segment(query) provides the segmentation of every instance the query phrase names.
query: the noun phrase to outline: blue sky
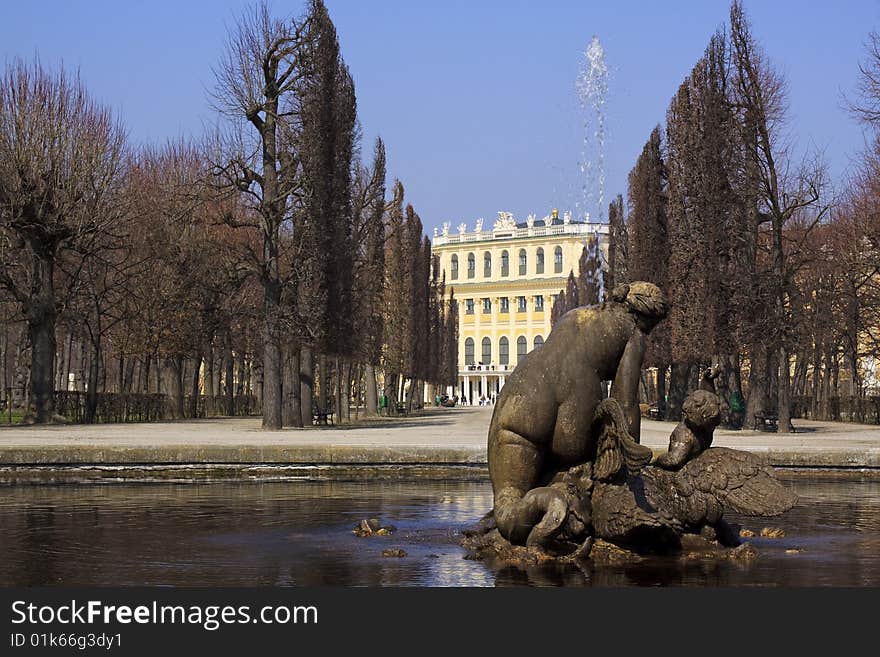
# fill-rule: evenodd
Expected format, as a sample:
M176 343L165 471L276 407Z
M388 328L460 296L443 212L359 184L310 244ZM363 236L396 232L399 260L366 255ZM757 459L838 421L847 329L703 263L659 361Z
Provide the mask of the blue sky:
M366 157L377 134L386 141L390 177L399 177L428 231L446 219L454 224L484 216L490 223L498 210L512 211L520 220L532 211L543 217L553 206L572 210L580 197L579 159L583 134L574 86L583 51L594 34L602 40L611 74L606 112L606 199L626 191L626 177L653 126L663 120L669 100L704 49L712 32L727 20L728 0L649 1L502 1L326 0L355 81ZM212 67L222 52L226 28L248 3L239 0L43 2L3 2L0 23L0 59L38 54L45 63L78 67L93 94L119 111L134 143L200 133L205 122L213 119L205 94L213 81ZM841 107L841 93L852 93L868 32L880 23L880 1L844 0L837 2L744 0L756 37L788 82L791 137L799 149L816 148L824 152L833 182L844 187L846 171L863 144L862 130ZM305 3L274 1L272 7L277 14L300 14Z

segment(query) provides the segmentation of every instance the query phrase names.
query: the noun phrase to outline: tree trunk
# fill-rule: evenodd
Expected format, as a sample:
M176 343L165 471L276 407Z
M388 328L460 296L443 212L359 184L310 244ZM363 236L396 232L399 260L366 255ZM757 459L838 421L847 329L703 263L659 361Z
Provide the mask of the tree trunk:
M769 366L767 352L760 348L755 348L750 351L749 392L746 408L745 425L751 427L756 414L763 414L768 408L768 374Z
M200 372L202 359L200 355L197 355L193 362L193 369L191 381L191 395L189 412L191 418L196 418L199 416L198 405L200 394Z
M171 370L172 415L174 419L183 419L185 411L183 377L183 372L184 362L182 356L178 355L168 359L167 362Z
M334 378L333 387L333 409L336 421L341 423L343 419L342 414L342 391L343 387L342 378L342 363L339 357L335 357L333 365Z
M86 397L83 420L87 424L95 423L97 419L97 398L99 374L99 367L101 347L100 338L100 333L90 341L91 350L89 355L88 378L86 388Z
M375 369L372 364L368 363L365 366L365 414L368 416L375 416L378 412L378 399L376 382Z
M282 410L282 420L283 426L289 426L302 427L302 414L300 406L300 385L299 381L300 359L300 350L298 345L288 344L285 349L285 354L283 372L283 383L282 387L284 399Z
M666 378L667 364L660 364L657 368L657 405L659 412L659 416L662 420L666 418L665 412L666 414L667 401L666 397L667 393L666 386Z
M687 394L688 384L692 368L692 364L682 363L673 363L671 367L667 412L667 418L676 421L680 420L683 402Z
M140 375L142 379L142 386L140 389L145 393L149 393L149 383L151 370L152 360L153 359L148 356L143 359Z
M327 358L325 354L320 354L319 359L318 402L320 409L325 412L330 410L330 393Z
M778 355L779 360L777 414L778 422L778 433L790 433L792 429L791 422L791 392L790 363L789 354L784 346L779 348Z
M264 286L263 359L262 376L262 428L268 430L276 430L282 428L282 366L280 314L281 288L279 277L279 265L277 235L264 238L264 251L266 259L266 274Z
M224 353L223 357L225 370L225 382L226 414L229 416L235 416L234 391L234 368L233 355L231 343L231 330L227 329L224 342Z
M291 361L290 366L290 378L286 379L292 390L292 413L290 425L299 428L304 427L301 394L302 393L300 380L301 364L301 352L300 348L297 344L292 350L290 357Z
M352 385L351 384L351 374L352 370L351 361L347 359L343 361L343 376L341 377L342 385L341 408L341 417L346 422L350 422L350 402Z
M214 381L215 369L213 342L213 336L207 343L207 352L205 360L205 375L204 379L205 391L205 413L206 417L212 417L215 413L214 399L215 393Z
M302 424L301 426L311 426L312 422L314 403L315 384L314 377L314 360L312 348L304 345L301 350L300 373L300 405Z
M397 414L398 390L399 382L402 377L397 374L389 374L385 383L385 395L387 398L387 411L388 415L392 416Z
M55 328L56 314L53 277L54 273L54 259L48 254L40 254L40 248L33 251L31 272L32 276L30 306L27 313L27 324L32 352L30 374L30 392L35 414L34 418L37 423L47 423L53 421L54 411L54 375L56 344Z

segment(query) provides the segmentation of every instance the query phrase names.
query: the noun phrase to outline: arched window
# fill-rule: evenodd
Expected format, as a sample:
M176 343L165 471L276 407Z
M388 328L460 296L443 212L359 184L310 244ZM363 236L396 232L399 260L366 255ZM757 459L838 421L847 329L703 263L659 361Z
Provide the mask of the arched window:
M506 277L509 273L509 255L507 250L503 250L501 256L501 276Z
M519 363L526 355L528 351L527 340L525 336L520 336L517 340L517 359Z
M536 274L544 274L544 253L543 248L538 247L536 255Z
M467 338L465 341L465 365L474 365L474 348L475 346L473 338Z
M451 280L458 280L459 263L458 256L453 253L451 260Z
M467 273L468 278L474 278L475 274L475 257L473 253L469 253L468 256L468 275Z
M491 254L488 252L484 252L484 277L487 278L491 277L491 269L492 265L491 260Z
M501 337L499 343L499 362L501 365L505 365L509 364L509 343L507 337Z
M482 355L481 362L484 364L488 364L492 361L491 354L492 349L491 346L491 342L490 338L486 337L482 341Z
M519 252L519 275L524 276L527 272L527 257L526 252L523 248Z
M561 273L563 270L563 254L561 246L557 246L554 251L554 269L555 273Z
M544 339L541 335L537 335L534 339L534 348L536 349L542 347L544 343Z

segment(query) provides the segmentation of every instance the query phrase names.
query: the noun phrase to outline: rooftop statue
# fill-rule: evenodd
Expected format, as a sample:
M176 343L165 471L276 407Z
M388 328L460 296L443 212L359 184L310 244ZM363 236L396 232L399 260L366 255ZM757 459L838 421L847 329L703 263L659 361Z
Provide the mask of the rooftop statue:
M498 213L498 218L495 222L493 228L495 230L511 230L516 229L516 222L512 213L508 212L500 211Z
M648 334L668 314L669 307L659 287L646 281L615 286L605 304L572 309L559 320L542 347L529 353L517 366L498 397L488 434L488 459L494 497L494 510L465 540L465 546L477 557L583 559L595 552L593 543L638 552L680 550L687 535L715 542L721 549L739 543L721 518L725 509L751 515L777 515L792 507L797 499L777 481L771 469L750 453L710 447L721 404L711 384L718 371L709 371L698 389L685 400L683 421L672 432L669 449L651 466L652 450L640 444L639 383ZM602 381L611 381L611 397L603 400Z

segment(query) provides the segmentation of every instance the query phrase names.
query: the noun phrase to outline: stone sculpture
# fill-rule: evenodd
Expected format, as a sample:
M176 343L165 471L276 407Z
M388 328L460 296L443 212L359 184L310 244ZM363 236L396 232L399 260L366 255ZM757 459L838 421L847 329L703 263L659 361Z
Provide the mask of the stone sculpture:
M682 420L670 437L669 449L651 466L652 451L639 444L640 419L638 389L647 335L669 310L662 292L652 283L636 282L617 286L603 305L573 309L560 319L542 347L520 361L498 398L488 435L489 468L494 494L494 509L463 543L473 556L513 559L581 559L594 555L598 546L621 548L628 553L679 551L689 535L719 546L736 546L739 540L722 519L725 510L756 516L775 516L791 508L797 500L753 454L724 448L711 448L713 433L719 422L721 402L714 392L715 368L704 374L699 388L685 400ZM612 381L611 398L602 399L602 381Z

